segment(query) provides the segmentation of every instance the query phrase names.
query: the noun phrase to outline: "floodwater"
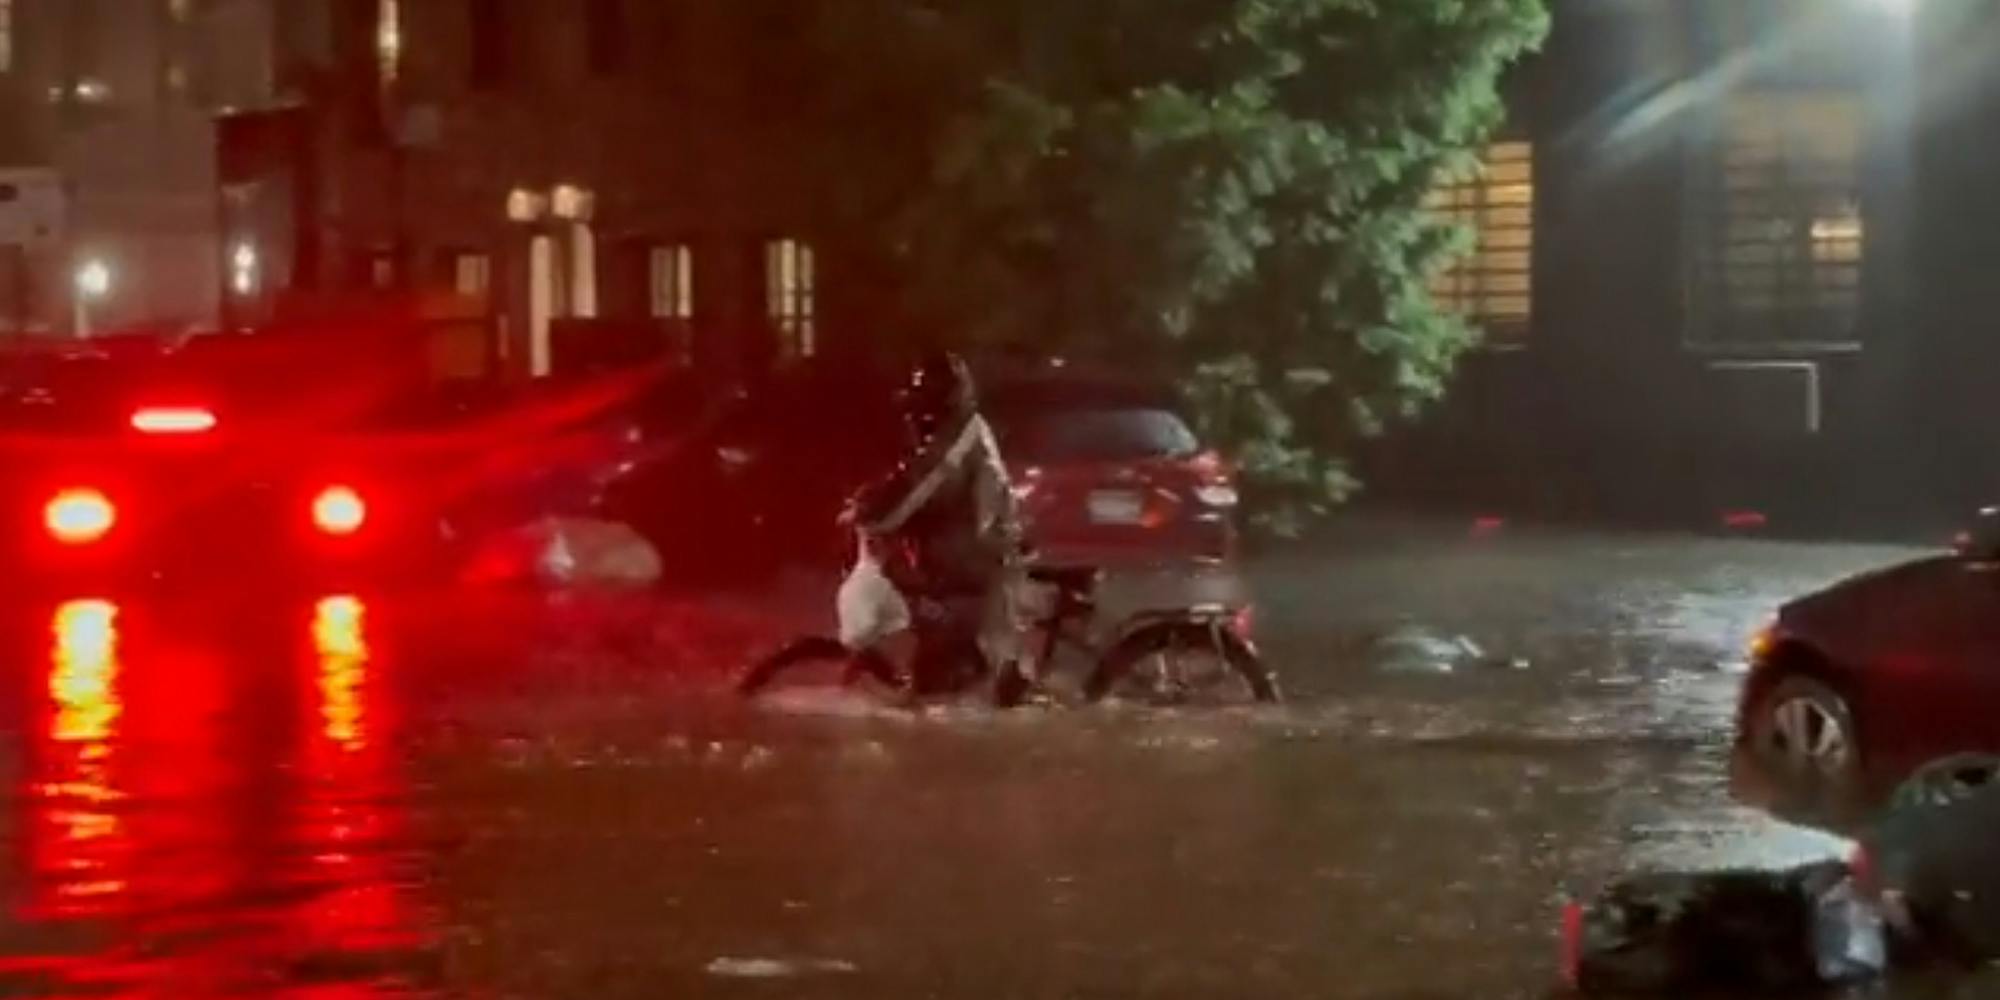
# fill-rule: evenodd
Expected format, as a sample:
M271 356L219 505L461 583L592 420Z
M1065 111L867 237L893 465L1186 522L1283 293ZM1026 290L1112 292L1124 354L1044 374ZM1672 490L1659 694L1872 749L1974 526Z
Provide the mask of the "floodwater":
M1505 998L1556 993L1554 928L1560 900L1635 868L1793 863L1843 852L1839 839L1785 825L1730 801L1726 765L1739 648L1780 599L1904 554L1882 549L1682 538L1536 533L1481 539L1423 526L1259 561L1240 579L1208 583L1255 594L1257 632L1292 696L1284 708L888 711L855 695L792 693L750 709L719 693L719 680L753 648L807 625L805 600L621 601L316 595L297 599L20 602L6 610L0 773L13 792L0 819L0 995L383 997L919 996ZM1161 604L1179 577L1123 580L1117 604ZM1981 995L1961 984L1889 996Z

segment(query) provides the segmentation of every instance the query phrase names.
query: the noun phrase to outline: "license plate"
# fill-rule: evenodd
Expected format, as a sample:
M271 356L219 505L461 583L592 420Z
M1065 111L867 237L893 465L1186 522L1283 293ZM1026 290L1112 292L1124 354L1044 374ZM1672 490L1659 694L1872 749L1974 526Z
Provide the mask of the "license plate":
M1129 525L1140 523L1143 513L1143 499L1137 492L1098 492L1091 494L1088 500L1088 510L1091 522L1101 524Z

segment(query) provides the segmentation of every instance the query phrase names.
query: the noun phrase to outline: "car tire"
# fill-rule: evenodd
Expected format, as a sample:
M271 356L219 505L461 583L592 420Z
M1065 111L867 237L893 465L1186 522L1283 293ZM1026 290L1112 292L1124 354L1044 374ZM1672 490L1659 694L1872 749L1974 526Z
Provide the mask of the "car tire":
M1775 776L1801 782L1817 789L1847 789L1859 785L1863 772L1863 750L1854 713L1846 697L1832 686L1808 675L1793 675L1777 681L1758 701L1746 727L1749 747L1756 760Z

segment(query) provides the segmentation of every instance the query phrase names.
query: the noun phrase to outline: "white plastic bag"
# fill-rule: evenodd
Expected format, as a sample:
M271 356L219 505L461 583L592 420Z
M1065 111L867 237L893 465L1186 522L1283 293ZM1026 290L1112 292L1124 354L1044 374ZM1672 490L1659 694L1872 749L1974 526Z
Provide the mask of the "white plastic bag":
M842 584L837 595L838 634L843 646L856 651L870 649L889 637L913 628L913 620L909 604L886 575L879 561L864 546L862 554Z

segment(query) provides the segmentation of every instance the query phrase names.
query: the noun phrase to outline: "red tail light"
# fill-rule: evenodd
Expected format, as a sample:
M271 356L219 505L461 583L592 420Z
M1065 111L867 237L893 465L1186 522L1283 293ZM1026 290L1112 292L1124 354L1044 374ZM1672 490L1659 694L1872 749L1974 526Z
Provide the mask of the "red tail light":
M139 432L152 435L190 435L207 433L215 429L218 422L214 413L208 409L196 407L147 407L135 411L130 420L131 426Z
M357 491L348 486L336 485L323 490L314 500L311 507L311 514L314 525L326 534L340 536L352 535L360 531L367 521L368 513L367 504Z
M65 545L81 546L100 542L115 527L117 516L115 505L100 491L87 488L75 488L59 492L49 502L44 511L44 525L50 537Z

